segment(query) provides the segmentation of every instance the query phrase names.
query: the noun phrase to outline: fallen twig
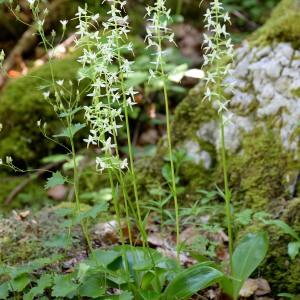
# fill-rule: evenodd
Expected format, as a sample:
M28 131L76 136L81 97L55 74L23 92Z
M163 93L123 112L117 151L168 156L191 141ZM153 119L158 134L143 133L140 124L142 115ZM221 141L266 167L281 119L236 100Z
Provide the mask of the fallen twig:
M7 205L10 204L13 199L29 184L33 181L41 176L45 173L48 172L53 169L59 167L62 163L63 165L64 161L59 161L61 162L57 162L46 165L43 169L38 169L38 171L36 173L32 175L27 178L22 182L13 190L11 192L7 197L4 202L6 206Z

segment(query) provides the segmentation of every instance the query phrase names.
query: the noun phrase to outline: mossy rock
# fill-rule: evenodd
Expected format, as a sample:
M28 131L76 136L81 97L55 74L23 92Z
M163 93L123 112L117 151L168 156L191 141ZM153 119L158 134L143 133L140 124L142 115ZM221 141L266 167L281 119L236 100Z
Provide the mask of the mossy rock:
M48 63L40 67L34 69L26 76L16 79L11 79L0 93L0 119L3 126L3 130L0 136L0 158L9 155L24 161L35 161L35 165L38 165L38 160L42 157L49 155L56 145L44 138L37 126L37 121L41 120L48 123L49 135L56 133L60 130L61 124L56 115L51 105L45 101L40 88L42 86L49 85L52 79ZM64 59L57 60L52 63L53 72L55 80L65 80L65 82L72 81L77 78L77 73L79 66L75 57L68 57Z
M257 209L268 210L276 206L276 200L292 198L297 192L297 178L300 165L299 156L300 152L299 127L298 121L300 117L300 99L298 93L300 86L299 76L300 66L300 52L298 47L292 42L297 40L300 33L300 25L298 30L294 29L289 36L290 29L285 29L287 18L292 14L299 14L299 10L294 9L300 4L298 0L283 0L275 9L269 21L260 29L250 37L250 42L245 42L237 49L233 66L233 73L224 80L228 83L232 83L234 93L230 90L224 91L230 101L230 111L226 117L231 115L230 122L225 128L226 145L230 166L229 170L231 187L234 192L234 201L243 206ZM201 186L202 178L206 176L211 183L217 182L221 184L222 173L218 151L220 143L218 115L214 104L203 101L205 89L203 82L194 88L176 109L172 133L174 147L185 148L194 161L194 169L198 170L199 178L199 186ZM262 37L268 44L262 43ZM273 32L268 32L269 27ZM284 31L286 35L280 34Z
M248 232L254 232L263 230L267 232L269 236L269 249L266 258L263 263L252 277L255 278L256 275L266 278L270 284L273 296L275 296L280 293L289 292L295 294L300 294L299 276L300 272L300 257L299 253L293 260L288 254L288 243L296 241L292 237L286 234L279 228L273 225L266 225L259 223L245 229ZM295 198L295 199L280 203L283 213L279 219L283 221L293 228L296 232L300 233L300 198ZM244 232L240 232L240 237L246 233Z
M271 17L253 36L251 39L255 45L272 43L275 39L278 42L292 42L295 46L299 46L300 36L300 26L299 22L300 12L300 0L282 0L278 6L274 10Z
M229 162L229 182L233 197L233 203L237 210L248 208L258 211L266 211L273 214L274 218L280 218L283 211L285 216L289 210L286 204L299 194L300 146L300 130L299 126L300 112L299 82L300 60L300 45L296 43L300 36L299 13L300 0L282 0L264 26L256 32L236 50L232 73L224 81L233 85L234 94L230 89L224 91L230 101L229 112L225 117L231 117L225 128L226 148ZM201 81L179 105L176 110L172 131L173 147L186 150L193 163L189 162L181 165L181 182L187 186L187 195L194 194L199 189L211 190L216 182L219 187L223 185L221 160L219 151L220 145L219 123L217 109L214 104L203 100L205 91L205 84ZM271 250L269 262L263 266L261 275L271 282L273 291L299 293L300 268L290 260L287 254L287 237L282 234L279 238L275 232L270 232ZM162 156L166 154L164 142L150 164L152 172L155 167L157 174L161 174ZM294 228L299 228L299 220L290 223ZM276 267L282 275L273 277ZM287 260L291 269L284 267ZM186 199L181 198L183 204ZM273 250L278 250L276 255Z

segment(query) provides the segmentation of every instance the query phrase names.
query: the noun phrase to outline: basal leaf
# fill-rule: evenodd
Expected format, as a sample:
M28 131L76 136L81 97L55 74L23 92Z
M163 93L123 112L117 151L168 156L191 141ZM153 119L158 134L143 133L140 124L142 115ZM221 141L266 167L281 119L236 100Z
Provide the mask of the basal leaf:
M104 281L103 277L94 275L94 276L87 277L79 289L79 295L83 297L96 298L105 295L106 290L104 286Z
M67 274L69 275L56 275L54 278L54 284L52 290L52 296L55 297L71 297L72 294L78 289L79 285L73 282L73 278L72 274Z
M264 259L266 255L268 248L268 237L266 233L262 232L261 233L251 234L247 235L236 248L233 255L233 266L232 277L237 280L233 280L233 288L232 295L234 299L237 299L240 291L244 283L248 278Z
M199 291L206 288L211 285L215 283L220 281L224 275L218 270L212 267L206 266L202 264L197 264L181 272L170 282L165 291L163 295L162 299L166 300L183 299L187 299Z
M91 256L88 261L89 265L94 266L100 265L101 266L107 266L113 262L122 255L117 251L111 250L96 249Z
M28 285L31 282L30 277L28 274L23 274L18 277L17 277L10 281L10 290L16 292L22 292Z
M1 284L0 287L0 299L7 299L9 295L9 283L7 282L5 282Z
M36 282L37 284L37 286L36 286L30 290L27 294L24 295L24 300L33 300L35 297L40 296L44 294L45 289L51 287L53 282L53 278L52 275L46 274L45 274L41 276L41 278Z
M101 299L106 300L130 300L134 299L134 298L131 292L125 291L124 291L119 295L117 295L106 297L101 298Z

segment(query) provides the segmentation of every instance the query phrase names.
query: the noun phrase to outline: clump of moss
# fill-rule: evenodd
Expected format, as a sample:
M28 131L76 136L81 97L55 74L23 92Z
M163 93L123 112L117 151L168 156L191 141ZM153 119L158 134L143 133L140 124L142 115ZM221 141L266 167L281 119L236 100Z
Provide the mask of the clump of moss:
M282 145L274 133L270 130L259 128L248 134L245 134L242 146L242 153L234 156L230 156L229 168L231 186L234 193L233 198L244 207L252 208L258 210L268 210L277 205L277 200L286 196L286 176L289 170L289 157Z
M198 85L190 91L189 95L180 103L176 109L175 114L172 131L172 139L175 144L180 143L186 139L195 137L195 134L202 124L204 124L213 120L217 120L218 116L217 112L213 107L211 103L207 101L203 101L204 95L205 90L202 85Z
M296 47L300 45L300 25L299 21L300 15L300 2L297 0L282 0L273 11L273 12L267 23L254 33L250 39L251 42L256 45L269 44L275 41L280 42L292 42Z
M0 157L10 155L23 160L34 160L49 155L51 151L55 146L44 138L37 127L37 121L41 119L49 124L50 134L58 131L61 125L51 106L44 100L40 87L51 84L51 74L48 63L35 69L25 76L14 80L10 80L0 94L1 103L0 110L0 119L3 124L3 130L0 136ZM56 80L63 79L66 81L76 79L79 65L74 57L69 57L64 59L53 62L53 72Z
M282 232L275 227L269 227L267 228L270 238L270 246L268 255L266 261L262 267L261 271L264 277L267 278L271 285L274 294L281 292L287 292L296 294L300 294L300 287L299 283L300 273L300 258L299 254L293 261L287 254L287 246L289 242L293 241L291 237ZM300 198L295 198L295 199L288 201L282 217L283 222L284 221L300 234Z

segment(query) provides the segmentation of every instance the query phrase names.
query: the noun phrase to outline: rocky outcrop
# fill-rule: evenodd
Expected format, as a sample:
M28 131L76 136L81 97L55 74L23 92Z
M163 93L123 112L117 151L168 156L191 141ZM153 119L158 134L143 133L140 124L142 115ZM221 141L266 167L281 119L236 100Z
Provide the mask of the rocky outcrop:
M225 128L226 146L229 162L229 179L234 205L238 211L248 208L258 211L265 211L273 214L274 218L282 218L299 232L299 210L295 210L293 220L286 218L295 199L300 193L299 186L300 156L300 129L299 125L300 115L300 38L300 2L296 0L283 0L274 11L269 21L238 48L237 47L231 74L224 80L234 87L224 91L230 103L226 118L230 119ZM219 147L220 142L217 107L212 103L203 100L205 90L204 83L200 82L179 105L176 111L172 132L175 146L180 149L184 148L191 160L182 164L179 174L181 182L186 186L186 200L200 198L195 192L199 188L210 190L215 183L222 187L222 172L220 164ZM273 293L283 292L300 293L300 285L296 282L300 278L299 257L293 262L287 255L287 242L291 239L277 230L267 228L270 234L271 246L266 264L262 266L260 275L265 276L272 284ZM164 146L161 146L157 156L149 167L150 172L162 172L158 157L163 153Z

